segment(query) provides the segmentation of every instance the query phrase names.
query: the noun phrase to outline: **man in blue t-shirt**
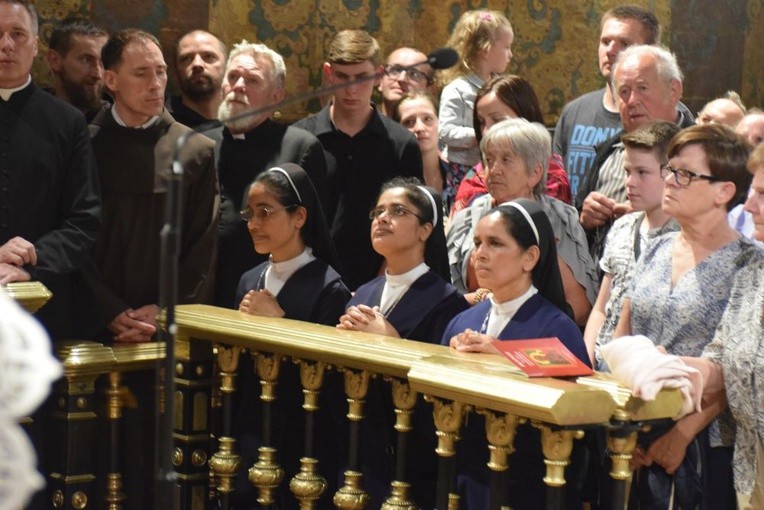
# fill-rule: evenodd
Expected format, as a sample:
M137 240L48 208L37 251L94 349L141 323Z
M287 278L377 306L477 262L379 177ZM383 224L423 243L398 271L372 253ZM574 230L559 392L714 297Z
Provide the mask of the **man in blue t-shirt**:
M660 25L654 14L639 6L625 5L610 9L602 16L598 53L599 67L607 85L601 89L587 93L566 104L556 126L553 142L553 152L561 155L569 176L573 196L575 196L595 158L595 146L609 139L620 132L622 128L618 108L610 88L611 68L621 50L636 44L657 44L660 40Z

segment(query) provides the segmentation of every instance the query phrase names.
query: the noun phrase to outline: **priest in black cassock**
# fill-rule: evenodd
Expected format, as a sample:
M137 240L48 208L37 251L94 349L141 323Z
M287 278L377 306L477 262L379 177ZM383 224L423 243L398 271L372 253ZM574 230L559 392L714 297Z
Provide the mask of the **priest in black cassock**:
M32 280L40 281L52 291L54 297L36 314L54 339L74 338L80 334L72 317L75 311L75 274L84 264L97 235L100 223L100 200L94 158L84 117L80 111L44 91L32 82L30 73L38 48L38 19L34 8L28 2L4 0L0 3L0 79L0 284Z

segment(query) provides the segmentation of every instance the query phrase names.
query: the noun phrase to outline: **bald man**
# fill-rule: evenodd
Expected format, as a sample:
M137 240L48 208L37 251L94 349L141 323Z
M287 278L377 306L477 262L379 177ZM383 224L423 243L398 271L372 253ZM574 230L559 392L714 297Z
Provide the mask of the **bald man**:
M427 61L427 56L419 50L402 46L389 54L385 67L385 74L382 78L378 87L382 97L382 102L379 109L385 116L391 117L398 103L408 92L427 90L432 83L433 69L427 64L420 63ZM416 64L421 64L409 69L407 68Z
M740 104L728 98L718 98L707 103L699 113L695 123L700 125L713 123L725 125L734 129L744 116L745 112Z
M743 136L754 146L758 145L764 141L764 112L757 110L753 110L748 112L736 126L735 131L739 134Z

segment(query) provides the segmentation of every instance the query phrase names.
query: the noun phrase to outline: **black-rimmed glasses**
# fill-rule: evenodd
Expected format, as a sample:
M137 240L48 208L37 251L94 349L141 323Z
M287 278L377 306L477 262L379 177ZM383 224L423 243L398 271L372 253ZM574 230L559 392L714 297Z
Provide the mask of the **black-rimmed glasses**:
M661 166L661 177L665 179L669 172L673 174L676 183L681 186L689 186L694 179L702 179L711 182L718 182L721 180L716 177L698 173L686 169L673 167L668 163L666 163Z
M430 79L428 75L414 68L398 65L388 65L385 69L385 74L393 79L397 79L401 74L405 72L408 79L415 83L422 85L429 83Z
M292 205L280 208L267 206L260 206L253 208L247 207L240 211L240 218L247 222L254 219L260 220L264 220L268 218L273 214L282 210L288 210L299 206L297 205Z
M402 205L397 204L389 207L378 207L370 211L369 216L370 220L378 219L383 213L387 213L390 217L402 217L408 214L413 215L421 221L423 220L419 215Z

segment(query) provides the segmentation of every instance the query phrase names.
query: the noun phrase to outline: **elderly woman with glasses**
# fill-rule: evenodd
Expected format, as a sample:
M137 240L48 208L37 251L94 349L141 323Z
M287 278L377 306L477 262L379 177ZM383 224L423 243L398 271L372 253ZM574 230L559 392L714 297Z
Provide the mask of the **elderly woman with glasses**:
M729 302L714 339L706 348L699 369L709 371L710 377L704 377L707 386L722 384L736 425L733 467L739 510L752 510L764 508L764 321L764 256L759 256L748 262L737 274L733 284ZM764 144L759 144L748 159L748 168L753 175L750 194L745 205L745 210L752 214L755 226L753 236L757 241L764 242ZM722 371L723 378L713 376Z
M486 171L486 182L489 194L476 198L469 206L454 215L447 237L452 283L475 304L487 296L485 290L480 288L475 275L473 258L475 229L480 218L493 207L502 203L520 198L526 198L538 202L548 217L553 230L566 300L573 310L576 323L583 327L596 297L598 286L597 272L588 250L585 234L579 223L576 210L571 206L544 194L547 172L551 151L551 141L548 131L543 125L518 118L500 121L483 134L480 146Z
M645 335L671 354L698 358L713 337L729 299L731 284L739 270L758 254L757 247L729 226L726 213L745 197L752 178L745 167L751 147L730 129L720 125L692 126L678 133L670 143L668 151L669 162L663 166L664 181L663 210L677 221L681 230L660 237L647 247L635 271L614 336ZM704 508L735 508L731 466L732 440L728 419L715 417L725 408L723 393L717 392L705 404L701 412L688 415L669 427L654 427L650 433L642 435L635 456L636 464L642 466L635 479L639 489L631 491L643 508L666 508L672 498L683 508L695 508L702 503Z

